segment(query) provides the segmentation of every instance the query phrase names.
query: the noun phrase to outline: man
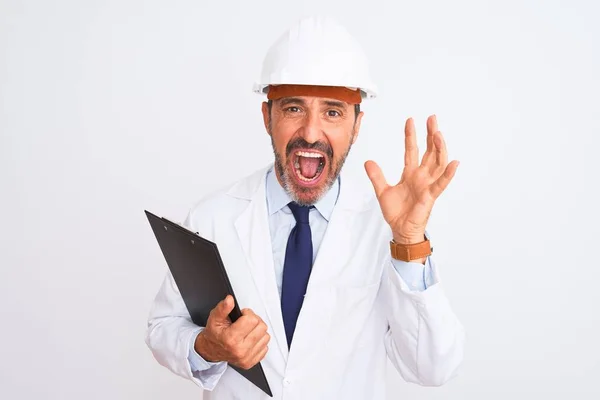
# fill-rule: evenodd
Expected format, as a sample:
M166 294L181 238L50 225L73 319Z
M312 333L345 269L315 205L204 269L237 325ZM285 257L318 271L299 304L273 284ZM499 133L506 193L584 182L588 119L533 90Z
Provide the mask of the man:
M454 376L462 360L464 332L442 292L425 229L433 204L454 176L458 162L448 163L446 147L434 116L427 120L427 148L420 163L413 119L406 121L404 169L400 183L389 186L377 164L369 160L364 166L376 192L364 194L340 172L346 157L359 133L363 112L359 111L362 99L376 96L363 52L346 30L330 19L313 17L302 20L275 43L265 58L261 80L254 90L267 94L268 100L262 104L263 119L275 153L274 165L257 172L226 189L203 200L191 210L185 225L202 236L217 243L238 301L244 314L233 325L227 317L234 305L230 295L213 308L205 328L194 326L171 275L167 276L157 296L150 316L146 342L159 362L178 375L190 379L205 390L205 399L268 399L267 395L227 365L231 364L246 369L261 362L275 399L385 399L385 366L388 357L405 380L423 385L439 386Z

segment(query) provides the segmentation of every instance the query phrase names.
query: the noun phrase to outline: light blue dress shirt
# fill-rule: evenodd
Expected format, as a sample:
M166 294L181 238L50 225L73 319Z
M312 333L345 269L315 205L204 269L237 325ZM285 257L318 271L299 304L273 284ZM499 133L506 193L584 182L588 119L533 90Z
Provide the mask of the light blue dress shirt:
M276 280L279 293L281 295L284 261L288 238L296 223L295 219L287 204L293 201L280 184L272 167L267 173L266 182L266 200ZM321 198L309 212L309 222L311 229L313 248L313 262L314 262L338 198L341 182L338 178L327 193ZM429 256L425 264L410 262L405 262L392 259L393 266L403 280L412 291L423 291L434 283L434 279ZM188 358L191 369L195 377L201 380L209 380L218 372L220 363L213 363L205 361L201 356L196 353L194 346L196 336L194 334ZM198 333L203 329L199 328Z

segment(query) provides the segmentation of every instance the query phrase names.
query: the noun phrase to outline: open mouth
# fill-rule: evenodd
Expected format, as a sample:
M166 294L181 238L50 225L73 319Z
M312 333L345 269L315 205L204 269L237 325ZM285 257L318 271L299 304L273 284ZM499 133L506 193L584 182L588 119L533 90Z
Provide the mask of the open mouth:
M324 154L311 150L296 150L291 158L292 167L295 173L294 174L298 183L304 186L311 186L316 184L319 182L326 165L326 158Z

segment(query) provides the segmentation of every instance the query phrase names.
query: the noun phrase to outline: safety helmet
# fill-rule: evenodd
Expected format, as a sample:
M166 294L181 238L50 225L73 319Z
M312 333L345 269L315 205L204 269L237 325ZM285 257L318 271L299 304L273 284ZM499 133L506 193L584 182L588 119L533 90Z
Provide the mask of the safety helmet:
M292 27L273 44L267 53L263 63L260 79L254 84L254 92L262 94L268 93L270 85L300 85L345 87L354 90L359 89L363 99L376 97L376 88L370 77L367 58L359 43L353 38L347 30L336 21L328 17L318 16L312 16L300 20L296 25Z

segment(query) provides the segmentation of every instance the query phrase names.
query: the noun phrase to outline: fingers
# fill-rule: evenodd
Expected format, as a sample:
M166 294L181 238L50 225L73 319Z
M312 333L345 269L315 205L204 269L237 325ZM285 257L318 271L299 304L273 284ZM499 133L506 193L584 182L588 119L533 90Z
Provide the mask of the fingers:
M447 162L447 152L446 145L441 132L436 132L434 136L435 156L435 164L436 168L442 168L446 166Z
M232 348L233 363L247 370L264 358L268 350L268 344L270 341L270 336L267 331L267 326L261 318L248 309L244 309L242 312L243 315L231 326L231 329L235 327L238 331L236 335L235 343ZM254 324L255 320L257 323L250 331L246 333L245 337L240 341L237 335L241 334Z
M239 360L239 363L242 368L248 369L255 365L263 359L266 355L268 351L268 344L270 340L270 336L266 333L252 348L247 354L246 356Z
M264 359L269 350L268 346L264 345L259 348L257 348L255 352L251 355L240 360L235 364L246 370L251 368Z
M270 335L265 331L256 341L251 344L253 344L251 353L256 354L260 352L263 348L267 346L270 341Z
M267 326L261 319L260 321L252 331L250 331L244 339L246 341L253 344L258 342L263 338L265 337L270 338L269 334L267 332Z
M265 356L270 338L267 327L263 320L250 309L241 310L242 316L233 323L229 322L228 326L220 326L214 322L226 317L233 308L234 299L229 295L213 309L206 328L196 339L195 348L206 360L221 361L226 361L247 369L254 365Z
M417 144L416 131L413 118L408 118L405 124L405 168L413 168L418 167L418 157L419 157Z
M230 334L234 337L236 341L241 342L245 339L247 335L255 329L260 323L264 323L261 318L256 315L252 310L248 309L241 310L242 316L235 321L229 328Z
M433 150L434 143L433 142L433 138L434 134L438 131L437 117L434 115L432 115L428 117L427 122L427 145L426 154L430 154Z
M235 301L231 295L227 295L225 299L218 303L216 307L211 310L209 318L213 321L219 323L230 322L228 316L234 308Z
M421 165L427 166L431 159L434 152L434 143L433 138L435 133L438 129L437 124L437 119L435 115L430 115L427 120L427 147L422 160Z
M435 179L440 176L447 166L448 158L447 148L442 133L439 131L433 131L433 129L437 129L437 123L434 116L433 116L428 119L428 148L423 158L421 165L427 168L428 172Z
M450 182L453 178L460 162L455 160L448 164L444 171L444 173L430 186L430 190L433 197L437 199L446 188Z
M268 352L269 349L268 346L264 346L264 348L260 350L260 351L257 355L254 360L254 365L259 362L263 360Z
M249 363L251 367L255 365L259 362L263 360L268 352L269 348L268 347L268 341L256 347L256 352Z
M388 186L387 182L379 166L373 161L367 161L365 164L365 169L368 176L374 188L377 197L379 197Z

